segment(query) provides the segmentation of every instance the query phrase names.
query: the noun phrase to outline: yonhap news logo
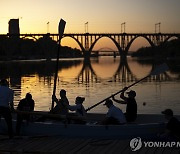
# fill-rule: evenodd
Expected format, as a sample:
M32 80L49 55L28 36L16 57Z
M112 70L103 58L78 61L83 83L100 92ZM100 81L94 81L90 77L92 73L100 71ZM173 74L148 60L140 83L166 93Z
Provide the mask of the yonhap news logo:
M137 138L133 138L130 142L130 147L132 151L136 151L140 149L144 146L146 148L156 148L154 147L159 148L167 148L165 147L171 148L175 147L176 148L180 148L180 142L170 141L142 141L140 137L135 137Z
M132 151L136 151L140 149L142 146L142 142L140 137L136 137L138 138L133 138L130 142L130 146Z

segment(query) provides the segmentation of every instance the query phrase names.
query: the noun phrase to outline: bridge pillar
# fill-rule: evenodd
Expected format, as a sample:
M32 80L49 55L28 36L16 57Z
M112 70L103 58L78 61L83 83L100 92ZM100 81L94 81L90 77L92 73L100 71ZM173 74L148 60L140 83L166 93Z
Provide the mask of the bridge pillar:
M125 50L122 51L120 57L121 55L121 59L126 60L127 58L127 51L123 51Z
M84 57L85 59L89 59L91 55L90 51L89 50L85 50L84 53Z
M89 37L87 32L85 35L85 50L89 50Z

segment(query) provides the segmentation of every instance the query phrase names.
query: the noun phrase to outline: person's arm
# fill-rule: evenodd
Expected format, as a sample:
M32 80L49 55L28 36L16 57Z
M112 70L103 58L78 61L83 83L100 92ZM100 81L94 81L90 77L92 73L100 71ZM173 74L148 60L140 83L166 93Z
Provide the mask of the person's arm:
M9 99L10 107L11 111L14 111L14 94L13 89L10 93Z
M67 106L70 111L75 111L80 108L79 107L78 105L71 105L73 106L69 105Z
M129 87L124 87L121 94L120 93L120 98L124 100L126 103L127 101L127 96L126 98L124 94L125 92L128 88Z
M17 110L22 110L22 100L20 100L17 107Z
M106 118L108 118L112 116L112 110L111 112L110 108L106 114Z
M127 101L127 97L125 97L124 92L124 91L120 94L120 98L124 100L125 101Z
M33 99L32 98L32 102L30 106L30 110L33 111L34 111L34 109L35 103Z
M112 98L114 102L115 101L116 103L123 104L127 104L125 101L121 100L115 99L114 95Z
M55 95L52 95L52 100L57 103L58 103L58 100Z
M64 105L67 109L69 105L69 102L67 98L61 98L61 102L63 105L63 107Z

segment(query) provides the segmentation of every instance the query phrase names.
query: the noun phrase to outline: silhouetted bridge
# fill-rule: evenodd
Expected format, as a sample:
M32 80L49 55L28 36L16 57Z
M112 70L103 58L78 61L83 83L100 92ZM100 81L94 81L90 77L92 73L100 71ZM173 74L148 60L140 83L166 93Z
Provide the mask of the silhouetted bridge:
M98 41L103 38L108 38L114 43L118 50L120 55L122 56L127 55L128 52L131 46L136 39L140 37L144 38L148 43L149 41L150 46L156 46L166 42L170 39L174 37L179 38L180 40L180 33L68 33L64 34L62 39L68 37L69 37L75 40L79 46L85 56L89 57L91 53L91 52ZM36 40L42 37L47 36L52 38L53 40L57 41L60 39L59 38L58 34L52 34L49 33L45 34L19 34L20 38L33 38Z

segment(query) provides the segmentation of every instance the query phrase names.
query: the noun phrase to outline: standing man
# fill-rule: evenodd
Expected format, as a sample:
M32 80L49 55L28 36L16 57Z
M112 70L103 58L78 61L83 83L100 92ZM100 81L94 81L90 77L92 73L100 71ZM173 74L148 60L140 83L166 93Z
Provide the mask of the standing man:
M122 91L121 96L120 94L120 98L123 100L118 100L114 98L114 96L112 97L115 102L116 100L116 102L121 104L125 104L127 105L126 107L126 111L125 115L127 122L132 122L136 120L137 116L137 104L135 99L136 95L136 92L132 90L128 92L127 91L128 97L125 97L124 92L125 94L125 91L129 88L125 87Z
M0 116L1 114L4 118L7 124L8 128L8 134L10 139L13 138L13 133L12 122L12 118L11 111L15 110L14 109L14 105L13 101L14 97L14 93L12 89L9 88L9 84L7 80L6 79L2 79L0 82Z

